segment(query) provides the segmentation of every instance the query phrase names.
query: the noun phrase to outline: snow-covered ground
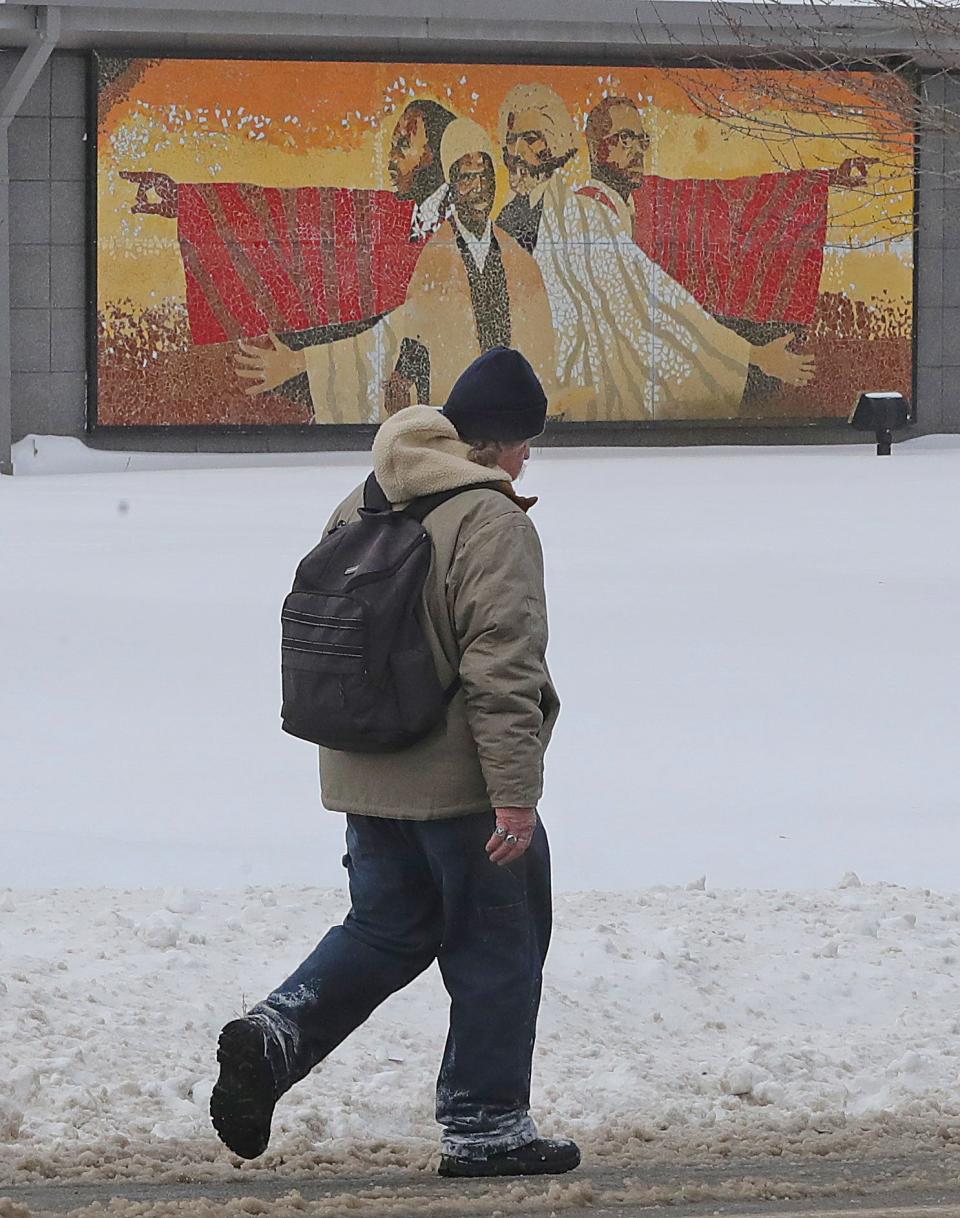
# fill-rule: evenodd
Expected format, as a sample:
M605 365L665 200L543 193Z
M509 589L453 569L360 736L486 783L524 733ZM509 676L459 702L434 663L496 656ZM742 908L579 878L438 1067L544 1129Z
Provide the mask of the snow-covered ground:
M899 1133L929 1146L960 1139L959 899L877 884L812 894L655 888L632 894L589 893L562 897L545 992L533 1100L544 1130L572 1133L607 1161L694 1149L845 1149ZM19 891L0 900L0 1182L66 1176L155 1176L176 1171L206 1178L236 1176L210 1128L206 1108L215 1073L213 1049L219 1027L293 968L343 907L343 894L284 886L233 893L145 890ZM278 1107L271 1150L258 1166L289 1171L362 1162L425 1166L436 1152L432 1086L445 1035L446 1002L435 969L392 1000Z
M896 1131L919 1137L960 1136L960 833L954 741L960 708L957 608L960 603L960 442L938 438L899 446L889 461L858 448L541 451L525 477L547 553L554 674L564 700L542 810L552 836L560 900L537 1058L536 1103L548 1129L571 1129L599 1151L628 1155L650 1145L817 1144ZM342 821L318 808L313 751L278 731L278 611L297 559L312 545L331 507L366 471L363 454L300 457L285 465L218 459L227 469L172 459L88 454L69 442L38 441L19 446L20 476L0 484L0 1177L107 1171L230 1173L205 1119L217 1027L279 980L343 911ZM273 1156L340 1163L358 1150L386 1161L425 1162L434 1149L431 1084L443 1037L446 1001L432 972L392 1002L280 1107ZM851 870L866 882L836 885Z
M822 887L850 868L868 879L954 890L960 853L960 786L954 753L960 710L960 440L914 440L882 460L869 448L540 451L531 463L523 488L542 497L534 511L546 551L552 632L551 665L565 705L550 754L543 814L552 832L559 888L624 890L707 875L717 887ZM279 608L298 558L313 545L331 508L368 468L365 454L309 455L309 466L85 473L0 479L0 772L4 777L0 885L340 884L342 822L319 808L314 750L279 731ZM76 442L60 441L60 458L130 463L129 454L86 454Z

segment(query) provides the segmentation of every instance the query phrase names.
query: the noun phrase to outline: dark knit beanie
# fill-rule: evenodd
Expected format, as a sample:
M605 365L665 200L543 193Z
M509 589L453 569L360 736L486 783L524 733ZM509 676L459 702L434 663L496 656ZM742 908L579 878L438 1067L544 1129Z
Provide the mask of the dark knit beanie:
M501 346L491 349L480 356L462 373L454 385L442 412L454 425L462 440L486 440L517 443L540 434L544 430L547 408L547 399L539 379L530 364L519 351Z

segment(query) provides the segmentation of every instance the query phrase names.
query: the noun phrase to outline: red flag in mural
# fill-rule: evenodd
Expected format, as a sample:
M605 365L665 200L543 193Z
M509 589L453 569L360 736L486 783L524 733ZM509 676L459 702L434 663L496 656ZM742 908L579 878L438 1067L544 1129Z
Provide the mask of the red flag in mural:
M260 335L370 319L401 305L423 244L410 240L414 203L385 190L357 190L323 187L279 188L220 183L179 185L178 234L186 278L186 296L192 340L197 346Z
M635 209L634 241L712 314L761 322L774 321L807 324L812 320L817 302L826 231L829 173L825 170L806 170L724 180L672 179L648 176L632 196Z

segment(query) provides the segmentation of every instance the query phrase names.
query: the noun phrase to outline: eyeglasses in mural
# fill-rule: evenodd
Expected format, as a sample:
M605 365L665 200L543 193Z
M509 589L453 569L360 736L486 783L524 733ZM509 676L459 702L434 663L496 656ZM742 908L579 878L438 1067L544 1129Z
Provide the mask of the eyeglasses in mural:
M912 213L910 151L885 149L880 116L875 144L860 142L851 157L822 115L808 138L787 150L701 114L681 79L718 71L642 68L98 58L97 231L97 420L100 425L371 424L411 402L442 404L459 372L480 352L500 343L520 348L541 375L558 422L839 417L847 414L857 391L877 387L911 392L912 240L901 218ZM887 189L862 189L870 173L886 175Z

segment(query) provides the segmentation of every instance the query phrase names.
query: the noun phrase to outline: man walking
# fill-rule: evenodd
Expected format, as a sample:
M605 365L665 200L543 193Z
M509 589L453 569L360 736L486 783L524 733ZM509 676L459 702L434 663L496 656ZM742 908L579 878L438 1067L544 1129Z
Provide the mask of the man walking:
M516 497L511 486L529 455L529 439L543 430L547 401L533 369L517 351L498 346L475 360L454 385L443 411L420 405L401 410L380 427L372 449L378 483L394 508L442 491L459 491L424 518L434 553L422 600L423 627L443 686L459 684L441 726L414 747L391 753L352 753L320 749L323 806L347 814L347 855L352 909L293 974L247 1015L224 1026L219 1043L220 1076L211 1097L211 1118L220 1137L235 1153L252 1159L267 1149L274 1103L364 1021L380 1003L437 961L451 1000L449 1034L437 1086L437 1119L443 1127L441 1176L495 1176L560 1173L577 1167L580 1151L570 1141L540 1139L529 1111L530 1079L542 970L551 930L549 849L536 809L542 790L543 759L559 706L546 665L547 626L540 542L526 512L533 502ZM328 531L358 518L364 492L360 487L333 513Z

